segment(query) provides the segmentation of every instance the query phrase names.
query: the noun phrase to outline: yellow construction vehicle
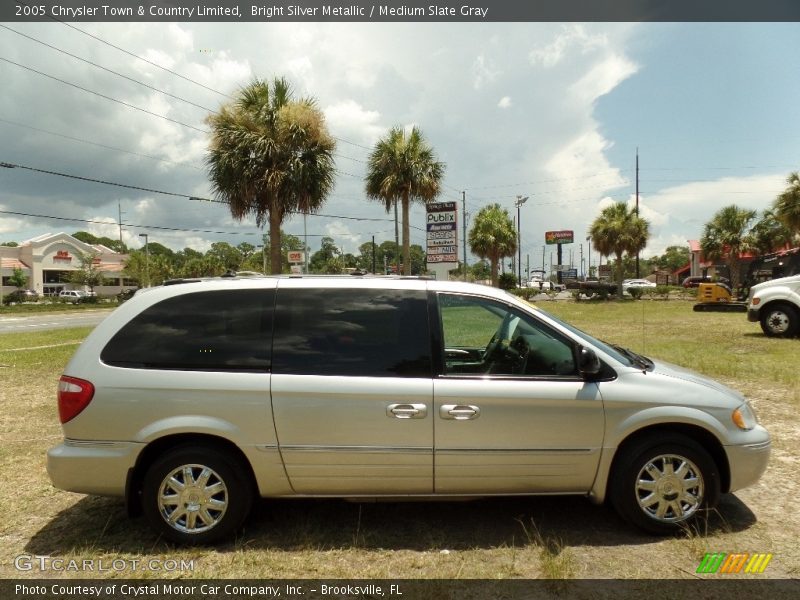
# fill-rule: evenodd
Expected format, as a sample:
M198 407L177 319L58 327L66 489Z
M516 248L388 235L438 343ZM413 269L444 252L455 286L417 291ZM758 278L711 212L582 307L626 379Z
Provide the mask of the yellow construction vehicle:
M748 303L736 301L733 295L730 287L723 283L717 282L711 283L701 283L698 287L698 293L697 295L698 303L694 305L693 310L700 312L746 312Z

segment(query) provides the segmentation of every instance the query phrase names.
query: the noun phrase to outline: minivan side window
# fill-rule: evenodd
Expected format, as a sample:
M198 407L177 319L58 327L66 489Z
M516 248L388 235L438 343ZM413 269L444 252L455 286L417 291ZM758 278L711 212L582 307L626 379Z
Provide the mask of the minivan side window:
M277 295L273 352L273 374L385 377L432 377L431 340L428 323L426 292L421 290L361 289L290 289L278 289Z
M220 371L269 371L272 318L275 290L251 289L246 290L221 290L189 293L166 299L144 310L119 330L106 345L101 354L101 361L112 366L133 368Z
M556 378L578 376L571 341L537 319L508 305L486 298L446 294L439 294L438 299L444 347L445 375L485 375Z

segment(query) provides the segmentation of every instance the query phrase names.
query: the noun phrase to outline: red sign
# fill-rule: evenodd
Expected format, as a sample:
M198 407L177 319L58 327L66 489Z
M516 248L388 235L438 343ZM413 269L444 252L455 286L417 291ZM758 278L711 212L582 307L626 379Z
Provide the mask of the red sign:
M560 231L549 231L545 232L545 238L546 244L569 244L574 243L574 232L571 230L562 230Z
M53 258L53 259L59 261L71 261L72 257L67 250L57 250Z

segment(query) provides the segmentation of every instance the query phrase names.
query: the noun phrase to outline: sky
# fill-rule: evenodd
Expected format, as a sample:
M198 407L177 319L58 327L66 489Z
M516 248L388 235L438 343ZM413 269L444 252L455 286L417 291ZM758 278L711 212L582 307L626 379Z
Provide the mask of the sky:
M4 23L0 37L0 162L145 188L152 191L127 189L18 168L0 168L0 221L0 241L23 241L47 232L83 230L117 239L121 207L124 242L135 248L143 244L140 234L174 249L207 250L214 241L261 243L261 233L252 220L235 221L223 205L160 194L153 190L204 198L213 198L204 161L209 138L204 119L254 78L287 77L298 95L314 97L336 142L336 187L318 215L308 216L306 230L312 253L327 235L344 251L356 253L361 243L394 239L394 222L380 203L366 200L363 178L370 149L392 126L418 126L446 167L440 201L466 201L468 223L481 207L497 201L516 219L515 198L529 197L519 210L523 263L550 265L552 247L543 248L545 230L574 230L575 244L563 247L577 266L590 251L585 239L592 220L611 202L635 202L636 156L638 148L640 211L650 224L651 238L642 256L649 257L701 236L703 226L720 207L732 204L763 211L786 186L786 176L800 168L800 25L791 23L207 23ZM425 246L424 209L419 205L411 211L411 242ZM285 232L303 236L303 218L285 221ZM80 61L64 51L90 61L121 76Z

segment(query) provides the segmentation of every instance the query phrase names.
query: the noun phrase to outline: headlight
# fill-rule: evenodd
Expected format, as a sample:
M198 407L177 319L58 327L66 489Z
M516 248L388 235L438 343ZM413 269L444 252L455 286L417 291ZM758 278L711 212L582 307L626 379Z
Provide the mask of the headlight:
M732 420L737 427L745 431L753 429L757 424L757 417L747 401L732 412Z

